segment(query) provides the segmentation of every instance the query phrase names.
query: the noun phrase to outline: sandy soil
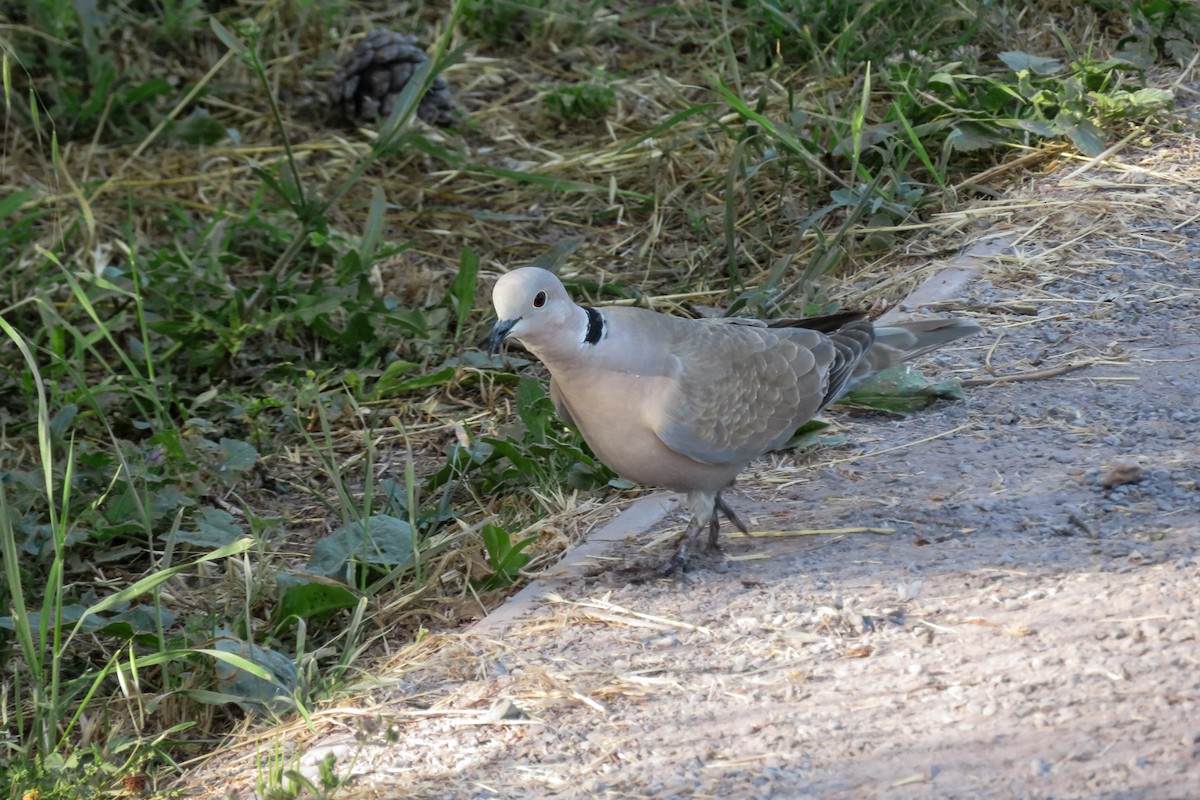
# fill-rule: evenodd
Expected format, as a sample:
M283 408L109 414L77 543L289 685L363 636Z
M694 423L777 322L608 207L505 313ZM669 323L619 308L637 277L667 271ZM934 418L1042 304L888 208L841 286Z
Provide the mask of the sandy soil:
M336 753L343 797L525 798L530 797L1071 797L1179 798L1200 796L1200 253L1200 226L1164 231L1129 231L1139 250L1097 250L1095 260L998 286L985 273L967 286L957 312L977 315L987 333L924 359L923 372L981 379L960 403L944 403L907 419L840 412L829 414L850 445L768 459L749 470L728 500L757 531L872 527L887 532L726 538L725 553L697 555L686 575L664 580L630 581L638 565L661 562L683 522L673 503L655 495L636 502L572 562L524 592L519 601L465 633L431 637L420 665L381 679L370 710L342 716L343 733L290 752L309 775L320 758ZM254 785L230 766L208 785L218 793ZM988 383L989 376L1031 373L1038 379Z

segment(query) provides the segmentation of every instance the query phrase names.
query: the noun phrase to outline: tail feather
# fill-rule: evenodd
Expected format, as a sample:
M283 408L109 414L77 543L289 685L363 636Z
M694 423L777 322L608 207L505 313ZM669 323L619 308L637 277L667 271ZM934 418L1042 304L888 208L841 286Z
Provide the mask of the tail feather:
M976 334L982 329L974 320L960 319L934 319L903 322L875 328L874 344L856 367L850 383L856 382L870 375L917 357L958 339Z

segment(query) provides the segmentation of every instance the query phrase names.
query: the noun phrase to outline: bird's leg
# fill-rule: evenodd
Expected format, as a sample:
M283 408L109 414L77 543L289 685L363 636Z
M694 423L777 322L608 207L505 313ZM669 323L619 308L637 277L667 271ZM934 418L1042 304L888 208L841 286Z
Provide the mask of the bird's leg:
M705 524L694 516L687 529L678 541L673 556L661 565L658 570L659 575L666 576L684 568L691 544L695 541ZM715 512L708 523L710 527L717 524Z
M710 526L709 547L713 549L717 548L718 544L718 539L719 525L716 511L723 513L730 522L743 534L749 535L748 528L728 505L718 492L715 498L714 505L714 514Z
M659 567L659 575L668 575L684 567L690 547L698 537L702 529L708 527L710 534L710 542L714 541L719 525L717 514L718 493L696 491L688 493L688 502L691 512L691 519L687 529L678 541L673 557Z

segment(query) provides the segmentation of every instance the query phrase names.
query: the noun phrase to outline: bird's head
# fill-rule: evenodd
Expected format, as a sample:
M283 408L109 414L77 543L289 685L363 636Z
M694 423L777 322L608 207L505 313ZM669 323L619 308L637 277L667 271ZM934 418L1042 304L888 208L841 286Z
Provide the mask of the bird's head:
M560 281L553 273L539 267L528 267L515 270L502 276L493 287L492 299L498 317L487 343L489 351L494 353L505 339L513 336L531 350L536 351L540 343L548 343L570 334L570 327L580 309L574 304Z

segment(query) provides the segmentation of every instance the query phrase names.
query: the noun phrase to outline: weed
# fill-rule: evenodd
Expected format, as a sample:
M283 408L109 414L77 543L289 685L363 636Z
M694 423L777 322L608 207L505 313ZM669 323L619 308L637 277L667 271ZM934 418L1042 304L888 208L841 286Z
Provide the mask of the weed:
M277 751L272 753L264 769L264 759L260 759L257 786L257 795L268 800L295 800L302 797L314 800L325 800L335 797L338 790L346 780L337 773L337 758L332 752L317 764L317 781L310 780L297 768L288 768L284 762L285 757Z
M590 0L582 4L568 0L466 0L462 4L461 22L464 32L471 36L479 37L494 45L507 45L513 43L543 46L550 44L565 44L577 42L587 34L596 15L606 4L601 0Z
M579 435L562 424L539 381L529 377L521 377L515 395L518 422L502 431L503 436L481 436L465 446L455 443L444 467L430 476L427 490L435 491L455 481L468 479L483 493L489 495L531 486L544 491L565 485L575 489L594 489L613 481L612 473L590 454Z
M1200 7L1187 0L1151 0L1130 4L1116 0L1090 0L1090 4L1104 11L1118 15L1126 11L1130 14L1132 31L1121 38L1118 44L1122 55L1144 67L1148 67L1160 56L1173 59L1181 64L1186 64L1196 53L1196 44L1200 39Z
M510 585L517 579L519 570L529 563L531 557L522 551L529 545L536 541L536 537L529 537L513 544L508 532L499 526L488 524L482 528L481 535L493 573L479 583L482 589L495 589Z
M881 60L885 55L907 52L920 53L954 48L967 41L980 29L984 11L959 3L939 3L926 0L885 0L869 4L807 0L744 0L735 4L743 11L731 33L741 42L745 63L752 69L765 69L781 61L790 64L815 64L817 73L824 75L852 75L864 64Z
M162 118L158 105L176 91L166 76L150 71L131 80L110 44L117 32L133 26L157 46L170 48L177 53L186 48L202 12L198 0L165 0L154 20L129 16L121 8L101 9L97 4L80 4L62 1L12 3L11 16L15 23L13 44L23 68L14 72L14 95L27 103L10 106L26 123L41 118L52 118L59 134L68 139L90 137L102 129L126 141L146 136ZM36 74L27 70L37 64Z
M598 120L607 115L614 104L615 92L611 87L592 83L584 83L574 85L557 87L549 91L543 100L552 116L565 121L588 120Z

